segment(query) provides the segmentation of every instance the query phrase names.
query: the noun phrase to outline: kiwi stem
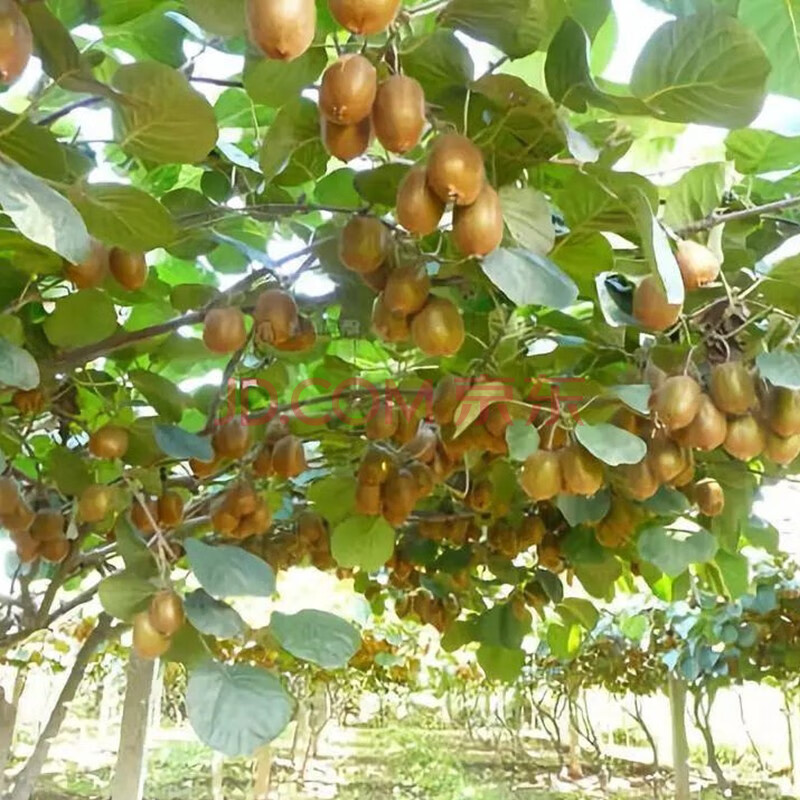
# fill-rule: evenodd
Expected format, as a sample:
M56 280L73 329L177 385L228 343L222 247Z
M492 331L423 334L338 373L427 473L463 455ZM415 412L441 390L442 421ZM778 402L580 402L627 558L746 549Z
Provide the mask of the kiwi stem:
M792 196L781 200L732 212L711 214L704 219L693 222L675 232L682 237L695 233L711 229L723 223L748 219L757 216L794 207L800 205L800 196Z
M211 403L208 413L208 421L202 433L206 434L210 433L214 426L219 409L223 399L227 392L229 382L236 370L245 352L253 340L255 331L255 325L251 330L244 345L232 355L224 370L219 389Z
M76 110L93 106L103 102L105 98L94 96L76 101L65 106L39 119L36 124L42 126L48 126Z

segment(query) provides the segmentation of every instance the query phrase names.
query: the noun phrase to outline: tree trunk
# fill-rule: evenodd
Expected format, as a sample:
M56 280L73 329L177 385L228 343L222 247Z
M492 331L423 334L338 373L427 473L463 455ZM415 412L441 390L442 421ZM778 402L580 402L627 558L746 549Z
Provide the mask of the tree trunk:
M211 757L211 800L224 800L224 755L214 750Z
M253 800L268 800L269 790L270 792L273 760L273 751L270 745L261 748L257 751L256 756L254 775L253 794Z
M796 795L800 795L800 724L800 715L788 692L784 690L784 702L786 718L788 738L788 744L791 770L792 786Z
M689 750L686 729L686 706L687 686L683 681L670 674L669 681L669 695L671 718L673 763L675 786L675 800L690 800Z
M158 660L143 660L132 651L127 670L127 683L122 716L119 747L111 794L112 800L142 800L146 770L146 744L153 687L158 667Z
M25 686L25 674L23 669L19 668L15 677L13 692L11 699L6 702L2 688L0 688L0 798L3 794L5 783L5 775L8 763L12 755L16 720L21 696Z
M707 707L703 709L703 690L699 689L695 694L694 709L695 722L703 738L707 756L707 764L715 776L719 788L725 796L729 791L730 785L719 762L716 752L716 747L711 726L710 717L715 694L707 693Z
M17 777L9 800L30 800L36 782L46 761L52 741L58 733L66 716L69 703L73 700L90 661L95 651L108 636L111 630L111 617L101 613L96 626L79 650L70 673L47 722L39 738L29 759Z

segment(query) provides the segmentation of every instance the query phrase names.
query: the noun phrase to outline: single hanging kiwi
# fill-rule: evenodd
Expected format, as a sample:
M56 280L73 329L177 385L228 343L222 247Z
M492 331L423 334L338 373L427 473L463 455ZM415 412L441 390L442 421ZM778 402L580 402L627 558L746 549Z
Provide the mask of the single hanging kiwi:
M165 636L172 636L177 633L184 624L185 616L182 599L172 590L162 590L152 597L148 610L149 620L152 626L161 634Z
M720 484L714 479L708 478L697 482L690 490L691 497L698 506L701 512L707 516L712 517L718 516L723 512L725 504L725 494Z
M485 183L485 172L483 156L478 147L467 137L455 133L442 135L432 145L427 168L427 177L429 185L436 195L445 203L453 201L456 205L467 206L476 201Z
M759 456L764 450L766 446L766 435L764 430L753 415L748 414L737 418L729 420L727 436L723 446L727 453L738 460L747 462Z
M271 58L287 61L293 60L307 51L314 38L316 26L316 0L247 0L247 24L249 38L261 51Z
M698 411L694 419L688 426L672 432L672 438L683 447L699 449L705 451L710 451L722 446L727 435L727 418L716 406L708 395L702 394Z
M573 444L560 451L561 466L564 483L565 493L580 496L593 496L604 486L604 472L602 463L588 451L579 445Z
M796 460L800 452L800 433L786 438L778 436L771 431L767 431L766 438L765 455L772 461L777 464L783 466L787 466Z
M407 342L411 336L408 316L392 313L386 306L382 292L377 297L373 306L371 325L373 332L383 341L389 343L398 343Z
M322 140L327 152L342 161L348 162L363 155L368 149L373 137L372 121L369 117L353 125L340 125L330 121L321 115L320 119Z
M693 421L700 409L702 393L699 384L691 376L681 375L667 378L659 389L652 394L650 400L650 408L655 414L657 419L670 432L686 427Z
M504 226L502 210L498 193L487 183L473 204L455 208L453 222L453 241L463 256L483 256L488 254L499 246L503 237Z
M683 305L669 303L660 281L656 276L651 275L644 278L636 287L633 298L633 317L645 328L655 331L664 331L673 326L678 320L683 309Z
M413 317L411 325L411 336L414 344L428 356L453 356L461 347L465 338L464 322L456 305L446 298L431 296L422 310Z
M303 352L310 349L316 344L317 336L313 323L310 319L304 316L298 317L297 332L291 337L280 344L276 344L275 348L283 352Z
M657 492L661 484L652 470L650 460L646 458L636 464L619 466L614 468L612 474L621 491L627 496L638 501L644 501L654 496Z
M82 262L78 264L65 263L64 270L66 277L79 289L93 288L101 284L109 271L109 251L103 244L96 240L92 240L89 256Z
M340 125L355 125L370 116L377 91L377 72L371 62L360 54L347 54L327 68L323 75L319 95L320 112L330 121Z
M0 83L8 85L15 82L23 73L29 61L33 51L33 36L30 26L26 17L15 0L0 0Z
M250 448L251 442L250 428L246 422L236 417L225 422L216 429L212 437L212 446L216 457L237 460L243 458Z
M93 433L90 437L88 447L91 454L96 457L106 459L122 458L127 451L129 444L129 436L127 430L123 427L109 424L102 427Z
M160 633L153 625L150 618L149 611L143 611L136 615L133 622L133 649L139 657L145 660L155 660L165 653L171 646L171 638Z
M272 454L272 468L277 476L286 479L297 477L306 470L307 466L302 441L296 436L290 435L284 437L275 444Z
M383 293L384 302L389 311L395 314L412 315L420 311L427 301L430 291L431 283L424 265L408 265L395 268L390 275Z
M650 440L648 447L647 461L654 476L660 483L668 483L675 479L685 468L686 460L681 447L675 442L662 434L656 436Z
M244 317L240 309L233 307L212 309L205 315L203 334L203 340L207 348L212 352L220 354L227 354L235 352L243 347L247 339Z
M445 203L432 190L428 184L427 175L427 170L425 166L418 166L411 169L400 184L398 191L396 205L396 215L399 223L412 234L419 236L426 236L437 230L445 210Z
M113 497L111 489L104 485L98 484L88 486L80 495L78 506L78 514L80 521L88 523L96 523L101 521L107 516L111 509Z
M112 275L124 288L130 291L135 291L143 287L147 280L148 270L144 254L130 252L118 247L113 247L109 254L109 267Z
M382 32L392 23L401 5L401 0L329 0L329 7L332 15L337 22L352 33L363 35L370 35Z
M391 245L391 237L388 229L379 218L358 215L351 218L342 231L339 242L339 257L344 266L353 271L363 274L373 272L379 268L388 257Z
M528 457L523 465L520 477L520 484L530 499L536 502L552 499L563 491L563 481L561 461L558 452L539 450Z
M755 382L752 374L745 364L740 361L733 361L717 365L711 370L710 393L715 405L722 411L731 415L743 415L757 405Z
M297 306L292 294L280 289L268 289L259 294L253 314L259 339L271 345L279 345L289 340L297 332L299 315Z
M800 391L790 389L782 387L774 387L770 394L768 404L768 420L771 430L780 437L790 437L800 433Z
M447 425L453 423L456 411L470 387L470 379L451 375L447 375L439 381L434 390L432 401L432 409L434 418L439 425Z
M415 79L401 75L393 75L379 85L372 110L372 119L376 135L381 144L390 152L403 154L411 150L419 144L425 127L425 96L421 85Z
M716 280L719 275L721 268L720 260L706 247L696 242L689 240L681 240L678 245L676 257L683 279L685 288L690 291L701 287Z

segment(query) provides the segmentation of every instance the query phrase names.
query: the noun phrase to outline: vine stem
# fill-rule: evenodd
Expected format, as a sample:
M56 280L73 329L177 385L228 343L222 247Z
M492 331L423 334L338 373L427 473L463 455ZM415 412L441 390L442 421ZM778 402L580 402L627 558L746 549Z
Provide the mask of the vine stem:
M748 219L765 214L790 208L800 206L800 196L791 196L777 201L736 211L712 214L702 220L695 221L675 232L680 236L684 236L711 229L724 223Z

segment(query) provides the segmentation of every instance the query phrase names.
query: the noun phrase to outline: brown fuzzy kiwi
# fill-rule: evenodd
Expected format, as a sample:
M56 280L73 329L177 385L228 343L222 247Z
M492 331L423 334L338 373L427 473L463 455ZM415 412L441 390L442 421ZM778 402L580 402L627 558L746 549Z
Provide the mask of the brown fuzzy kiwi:
M373 307L371 323L373 332L383 341L389 343L400 343L408 341L411 336L411 331L408 317L400 314L394 314L387 309L382 292L376 299Z
M403 154L411 150L419 144L426 124L425 110L425 95L421 85L414 78L395 74L379 85L372 111L372 117L375 133L379 141L388 151L399 154Z
M180 597L174 592L170 590L161 590L151 599L148 610L149 620L154 629L164 636L173 636L180 630L184 623L185 617L183 603Z
M268 422L264 435L264 440L266 444L273 446L284 437L289 435L291 432L287 419L277 415Z
M148 269L144 254L131 252L115 246L109 253L109 268L112 275L122 287L130 291L135 291L142 288L146 283L148 275Z
M382 508L381 486L377 484L358 483L356 488L355 513L371 516L377 516L381 514Z
M254 475L260 478L266 478L271 477L274 473L272 466L272 445L265 444L259 450L253 462L252 467Z
M458 307L448 299L431 296L422 310L413 317L411 325L411 336L414 344L428 356L450 356L458 352L465 339L464 323Z
M97 287L103 282L109 270L109 252L105 245L96 240L92 240L90 252L85 260L77 264L65 263L64 268L65 276L79 289L85 289Z
M712 517L718 516L723 512L725 504L725 496L724 491L719 483L715 479L707 478L696 483L692 488L691 495L701 512L707 516Z
M205 462L198 459L190 459L189 464L190 467L194 476L200 479L206 478L214 474L218 467L218 461L216 458L209 462Z
M19 390L15 392L12 397L12 403L17 410L24 416L37 416L44 410L46 398L42 390L37 388L30 390Z
M561 546L559 540L554 534L548 533L542 542L537 548L537 553L539 566L551 571L557 572L563 570L563 563Z
M39 555L45 560L52 563L61 563L66 560L70 552L71 546L69 540L64 538L39 543Z
M492 483L488 480L482 480L475 483L471 486L466 498L466 503L471 510L481 513L486 513L492 506L493 496L494 492Z
M174 491L166 491L157 499L157 519L162 528L174 528L182 523L184 514L184 504L183 499L180 494Z
M13 479L7 476L0 477L0 515L10 514L16 509L20 501L19 487Z
M689 240L683 240L678 243L676 258L683 278L684 285L687 290L693 290L704 286L716 280L721 270L721 264L718 258L706 247L696 242Z
M655 331L664 331L673 326L679 319L683 309L683 305L669 303L659 278L651 275L644 278L636 287L633 298L633 315L643 328Z
M12 533L12 539L16 548L17 557L21 563L26 564L31 563L40 556L40 545L26 532L15 534Z
M684 487L691 483L694 479L696 470L696 465L694 460L693 451L690 449L686 451L687 459L686 468L671 482L672 487L680 488Z
M337 124L321 116L321 134L323 143L328 153L344 162L348 162L361 156L368 150L373 138L373 132L372 119L368 117L353 125L343 125Z
M151 622L149 611L139 612L134 618L133 627L133 649L138 656L145 660L155 660L167 652L171 644L171 639L158 631Z
M203 339L206 346L211 352L219 354L227 354L232 353L240 349L245 345L247 338L244 316L239 308L232 307L227 308L216 308L209 311L204 318Z
M260 500L252 485L246 481L242 481L230 488L225 494L223 501L223 508L238 518L245 516L254 512L258 507Z
M656 436L649 442L647 458L648 464L656 480L662 483L668 483L675 479L685 468L686 460L682 448L675 442L664 436Z
M767 431L766 437L765 456L775 463L782 466L787 466L795 461L800 453L800 433L786 438L778 436L771 431Z
M641 518L641 514L635 505L618 496L613 496L608 514L601 521L596 528L596 538L601 545L614 549L624 546L632 537Z
M99 458L109 459L122 458L127 451L129 444L129 436L126 429L115 425L105 425L93 433L90 437L88 447L91 454Z
M361 273L362 282L376 293L380 293L384 290L393 269L393 265L388 260L376 270L369 273Z
M517 533L517 541L522 550L526 550L534 546L538 546L543 541L547 531L545 524L541 517L529 514L523 518Z
M420 236L426 236L431 234L439 228L446 205L433 191L428 184L426 166L418 166L411 169L404 178L398 189L396 204L396 214L398 222L413 235Z
M397 406L390 402L383 400L376 403L371 407L366 419L365 428L365 434L369 440L383 440L391 438L397 431L399 424L399 420L400 412Z
M275 474L279 477L286 479L296 477L306 470L307 466L302 441L297 437L289 434L275 444L272 454L272 464Z
M32 55L34 42L32 32L27 19L17 2L13 0L0 0L0 83L7 85L14 83L23 73Z
M381 266L389 255L391 244L391 238L388 228L377 217L353 216L342 230L339 242L339 257L343 265L352 271L363 274L373 272Z
M331 13L338 23L351 32L360 35L370 35L382 32L392 23L401 5L401 0L329 0L329 6Z
M552 499L563 491L564 483L562 472L562 464L558 452L539 450L528 457L523 466L520 476L520 484L530 499L536 502Z
M444 134L436 139L431 149L427 169L427 177L429 185L436 195L445 203L452 202L459 206L469 206L476 201L485 185L485 172L483 156L479 148L469 139L459 134Z
M766 433L756 418L749 414L729 420L727 435L723 447L730 456L742 461L749 461L760 455L766 447Z
M294 299L290 293L280 289L270 289L262 292L258 296L253 314L259 339L271 345L277 345L287 341L297 333L299 317L298 308Z
M710 451L722 446L726 438L728 425L726 416L719 410L708 395L702 394L700 401L699 409L693 421L688 426L672 432L672 437L683 447Z
M636 500L643 501L653 497L661 486L654 473L647 458L638 463L630 465L621 465L614 468L613 475L620 491L627 496Z
M342 56L327 68L322 78L319 96L320 111L328 120L339 125L354 125L369 117L377 92L377 72L372 63L360 54L348 54Z
M407 470L403 469L390 476L384 485L382 494L383 506L383 515L388 522L395 526L403 525L415 507L418 495L416 483L413 475Z
M434 418L439 425L447 425L453 423L456 411L463 400L470 386L470 379L451 375L447 375L436 384L432 400L432 410Z
M436 477L432 468L418 461L414 461L406 467L410 473L414 478L417 488L417 499L423 499L428 497L434 492L436 481Z
M580 496L594 496L604 484L604 472L602 463L590 453L579 445L570 445L559 452L565 492L569 494Z
M387 480L392 470L392 460L388 452L381 448L373 445L366 450L358 469L358 479L360 483L375 485L381 485Z
M96 523L102 521L108 515L112 508L113 495L112 490L107 486L98 484L89 486L81 493L78 505L78 516L82 522L91 523Z
M13 533L27 533L29 530L35 518L35 514L28 504L21 498L15 508L11 511L2 515L2 522L3 526Z
M484 425L491 436L497 438L504 439L508 428L512 422L511 411L509 405L504 402L495 402L484 411L481 417Z
M155 523L158 517L157 504L154 499L146 498L144 506L140 501L138 497L134 497L130 514L131 521L136 528L143 534L151 534L155 532Z
M247 0L246 6L248 34L251 42L270 58L288 61L295 59L307 51L313 40L316 28L316 0Z
M33 539L40 543L55 541L65 537L65 520L63 515L57 510L42 510L37 512L29 530Z
M668 377L659 389L652 394L650 400L650 406L658 421L669 431L674 431L686 427L692 423L700 409L702 394L700 386L692 377L684 375Z
M282 352L304 352L312 348L316 344L317 336L313 323L309 318L301 315L298 319L297 332L287 340L279 344L274 345L276 349Z
M473 204L455 208L453 220L453 242L463 256L485 256L497 248L502 241L504 229L503 215L499 195L492 186L487 183L483 188Z
M390 274L385 288L383 292L383 300L386 307L391 313L406 316L415 314L423 308L429 296L431 285L430 279L424 265L408 265L395 268Z
M327 530L325 521L323 517L315 512L308 511L304 511L297 517L297 537L307 545L312 545L327 538Z
M774 387L770 393L768 401L768 421L770 429L777 435L783 437L790 437L800 433L800 391L790 389L782 387Z
M745 414L757 405L755 382L752 374L745 364L739 361L733 361L717 365L711 370L710 393L716 407L727 414L739 416Z
M249 450L251 443L251 436L249 427L243 420L235 418L225 422L217 428L212 437L212 446L217 457L235 460L241 459Z

